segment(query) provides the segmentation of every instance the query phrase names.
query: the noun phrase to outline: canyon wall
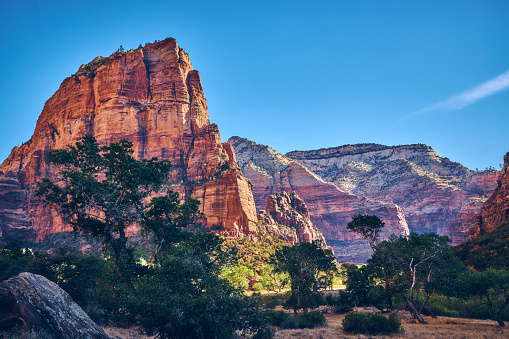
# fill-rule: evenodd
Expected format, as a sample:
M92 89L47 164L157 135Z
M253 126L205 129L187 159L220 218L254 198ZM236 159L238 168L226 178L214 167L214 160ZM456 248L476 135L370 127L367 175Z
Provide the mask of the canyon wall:
M290 244L309 243L318 240L325 246L326 242L322 234L313 224L310 219L308 209L303 200L294 192L282 192L270 196L267 200L267 205L265 210L259 210L258 219L270 235L278 238Z
M350 253L363 252L365 256L358 256L364 258L368 255L369 246L359 241L358 235L348 231L346 227L354 215L361 214L378 215L386 224L382 234L383 239L393 234L399 235L408 234L408 227L402 210L395 204L382 202L359 196L343 191L333 183L326 181L302 164L288 157L284 156L270 148L240 137L232 137L228 141L234 148L238 162L243 174L252 181L254 198L257 208L264 209L268 197L279 192L296 192L298 196L302 198L308 208L311 221L323 234L329 246L333 247L335 254L344 253L345 258L349 257Z
M504 222L509 221L509 151L504 158L504 166L498 177L497 186L493 193L483 206L481 210L481 213L475 224L471 227L471 235L474 237L478 235L482 232L487 232L492 230L501 223Z
M318 150L289 152L286 156L297 161L329 182L334 183L338 188L361 197L389 203L394 203L402 209L411 232L421 233L430 232L449 236L454 244L459 244L468 238L471 225L479 214L483 204L492 193L495 188L498 174L497 170L472 171L458 163L442 157L429 146L420 144L397 146L388 146L372 144L358 144Z
M256 211L251 191L251 184L241 173L236 162L232 147L228 144L222 144L217 126L209 123L207 106L198 72L193 69L188 54L178 46L174 38L169 39L124 52L117 52L109 57L98 57L88 64L80 67L76 74L64 80L55 94L46 102L31 139L19 147L15 147L8 158L0 166L0 241L5 242L13 240L22 241L38 241L52 233L70 230L58 213L37 202L34 196L37 181L42 177L55 178L55 169L49 165L45 158L50 150L63 148L69 144L73 144L83 135L92 134L102 146L125 138L133 143L134 154L137 159L156 157L171 161L173 167L170 186L180 193L182 198L192 197L201 200L201 208L208 226L221 225L229 236L255 236L258 231Z
M346 225L354 214L376 214L386 223L385 237L389 233L401 234L407 231L419 233L431 232L449 236L454 244L460 243L468 238L471 225L479 214L482 206L495 188L498 172L494 170L474 171L439 155L430 147L422 144L398 146L388 146L372 144L361 144L309 151L297 151L282 155L268 147L239 137L232 137L228 142L233 145L242 171L253 183L254 198L258 209L268 195L283 191L295 190L308 206L312 221L323 233L330 246L336 243L344 246L344 241L358 239L346 230ZM336 255L342 251L335 248Z

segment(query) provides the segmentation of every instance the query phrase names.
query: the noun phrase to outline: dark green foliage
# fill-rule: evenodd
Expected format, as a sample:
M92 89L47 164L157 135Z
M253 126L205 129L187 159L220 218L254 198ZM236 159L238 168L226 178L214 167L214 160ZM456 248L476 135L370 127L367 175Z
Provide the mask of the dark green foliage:
M357 265L343 264L342 266L344 279L343 281L346 286L345 294L350 294L349 298L353 304L359 306L363 305L370 306L372 305L382 310L386 295L384 286L383 285L383 272L381 268L371 265L365 265L358 267Z
M287 295L264 295L259 298L259 300L260 306L266 309L273 309L277 306L280 306L284 304L287 299Z
M228 254L222 249L222 239L215 234L201 232L194 221L200 216L198 200L190 199L180 203L178 194L169 190L163 195L154 197L167 181L170 168L169 161L159 161L155 158L139 161L133 158L132 143L125 141L100 147L92 136L85 136L74 146L69 146L64 150L52 151L48 157L53 164L60 166L59 177L56 184L45 178L38 185L37 195L59 211L68 220L75 231L100 241L103 245L103 251L110 259L105 269L105 279L100 281L96 298L104 309L106 318L117 323L137 323L141 328L162 338L232 338L237 331L262 338L270 333L264 325L265 318L256 306L256 300L248 299L227 281L220 278L220 272L227 263ZM126 236L126 228L135 224L141 226L147 248L141 247L139 241L134 241ZM138 260L141 254L147 265Z
M15 242L11 242L3 246L0 246L0 282L7 279L26 271L26 266L33 260L33 256L32 252L26 249L21 248L19 244Z
M62 213L75 232L90 236L103 244L105 252L111 255L118 267L123 282L131 293L135 293L132 283L133 277L137 275L137 267L133 253L134 249L125 233L128 227L145 219L146 210L145 199L158 192L166 181L170 170L170 163L166 161L159 161L155 158L138 161L133 158L132 143L124 140L100 148L94 137L88 135L81 138L74 147L70 145L65 149L51 151L47 157L52 164L60 166L58 182L54 183L44 177L38 184L37 196Z
M505 326L503 319L503 314L509 303L509 270L498 270L490 268L482 272L475 272L471 271L464 275L463 286L468 292L468 295L480 297L483 303L487 305L489 314L491 319L498 322L500 326Z
M287 246L275 251L275 253L271 258L271 263L277 272L287 272L290 277L291 285L291 294L285 306L293 308L295 314L298 309L302 309L306 313L309 307L313 308L317 306L315 302L317 291L326 287L321 285L319 277L322 273L326 276L331 275L336 271L335 259L330 250L323 249L321 243L316 241L312 243L303 243L293 246Z
M353 312L348 312L342 322L343 328L346 332L363 333L372 335L396 333L400 331L401 327L401 321L395 312L391 313L388 318L378 313L373 312L369 313Z
M482 234L455 247L454 246L454 251L460 260L468 266L480 271L488 268L503 269L509 267L509 222L503 222L491 231Z
M276 326L284 329L307 328L313 328L321 326L325 326L327 322L325 316L321 312L317 311L311 311L303 313L295 314L290 314L284 311L265 310L264 313L269 319L269 325Z
M320 312L315 310L316 311L311 311L292 315L295 321L295 323L297 328L313 328L326 325L326 319L324 315Z
M200 239L195 239L188 244L174 247L160 256L160 266L152 266L150 274L138 280L135 286L138 292L137 298L128 298L128 307L129 311L148 333L156 333L162 338L232 338L237 330L242 330L247 333L256 333L263 323L264 319L259 312L255 301L243 295L240 290L235 289L225 280L218 278L217 270L221 267L211 260L210 252L219 250L220 245L218 241L216 248L203 249L196 246L192 242L200 242ZM211 234L195 234L196 238L207 237Z
M347 224L347 229L352 232L356 233L360 235L367 240L371 248L374 250L374 247L378 241L379 236L382 229L385 225L377 216L373 215L357 215L352 218L352 221Z
M423 324L423 320L420 315L424 309L427 302L433 293L446 293L450 295L456 293L459 280L462 274L466 269L453 254L448 244L451 240L445 236L439 236L433 233L419 234L412 233L407 237L401 237L391 236L389 240L383 241L376 246L372 259L367 262L377 267L385 268L392 294L397 293L401 295L416 318ZM418 298L420 292L425 292L425 297L421 304Z
M292 315L287 312L279 310L278 311L274 310L265 310L264 312L266 316L267 316L269 320L269 324L274 326L281 327L284 323L288 322L288 320L291 316Z
M97 255L85 255L72 248L58 247L53 254L37 252L32 253L29 249L20 247L18 243L10 243L4 246L0 246L0 267L5 269L0 270L0 280L4 280L23 272L29 272L41 275L56 283L69 294L74 301L79 305L97 322L101 322L103 315L102 307L100 307L99 292L107 265L107 262ZM111 299L111 295L107 297Z

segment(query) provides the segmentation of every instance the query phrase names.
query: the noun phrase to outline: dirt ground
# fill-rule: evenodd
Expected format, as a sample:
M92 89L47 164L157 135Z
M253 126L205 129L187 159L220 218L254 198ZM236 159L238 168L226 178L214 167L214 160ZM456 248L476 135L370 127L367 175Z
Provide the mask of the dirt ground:
M326 314L328 326L314 329L289 329L277 331L274 338L281 339L297 338L310 339L359 338L357 339L378 338L410 338L425 339L440 338L469 339L492 338L502 339L503 338L509 338L509 327L500 327L495 321L456 318L440 317L437 320L430 317L424 317L426 324L421 325L407 312L398 312L402 321L403 331L397 334L374 336L358 334L348 334L343 331L341 323L345 316L344 314ZM124 329L109 327L104 327L105 331L111 338L132 339L151 339L155 337L142 335L135 329Z

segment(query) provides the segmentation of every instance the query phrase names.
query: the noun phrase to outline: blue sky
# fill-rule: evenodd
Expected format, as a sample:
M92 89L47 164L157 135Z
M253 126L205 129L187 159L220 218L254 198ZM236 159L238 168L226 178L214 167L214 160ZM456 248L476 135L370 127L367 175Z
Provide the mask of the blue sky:
M103 1L50 1L0 0L0 101L0 159L5 159L12 148L30 138L45 101L57 90L62 80L99 55L108 56L122 44L125 49L173 36L190 55L194 68L200 72L212 122L217 123L224 142L232 135L242 136L282 152L370 142L391 145L421 143L430 145L439 153L472 169L492 166L498 169L509 146L509 1L360 1Z

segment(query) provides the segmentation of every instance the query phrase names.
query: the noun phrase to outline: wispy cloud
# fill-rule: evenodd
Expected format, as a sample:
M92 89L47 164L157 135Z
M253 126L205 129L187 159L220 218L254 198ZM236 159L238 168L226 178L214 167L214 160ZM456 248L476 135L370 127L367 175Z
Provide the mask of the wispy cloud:
M406 114L401 120L411 117L424 114L425 113L437 110L459 110L476 102L477 101L509 88L509 71L506 72L490 80L480 84L473 88L436 104L424 108L417 111Z

